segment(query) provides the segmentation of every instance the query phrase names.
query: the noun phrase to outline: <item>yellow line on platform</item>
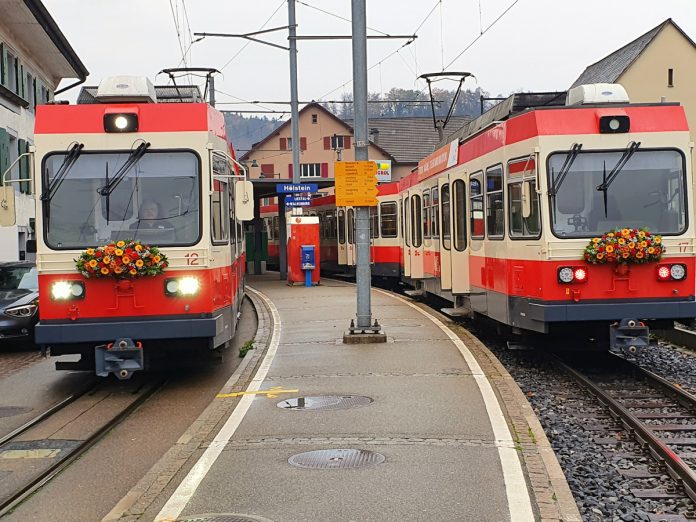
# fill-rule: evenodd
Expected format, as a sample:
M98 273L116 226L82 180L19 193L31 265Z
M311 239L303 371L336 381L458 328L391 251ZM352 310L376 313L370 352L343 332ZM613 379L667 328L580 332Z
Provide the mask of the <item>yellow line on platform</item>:
M247 395L265 395L269 398L277 398L279 394L298 393L300 389L292 389L286 390L281 387L275 387L268 390L262 390L246 392L237 392L225 394L220 394L216 395L216 398L224 398L237 397Z

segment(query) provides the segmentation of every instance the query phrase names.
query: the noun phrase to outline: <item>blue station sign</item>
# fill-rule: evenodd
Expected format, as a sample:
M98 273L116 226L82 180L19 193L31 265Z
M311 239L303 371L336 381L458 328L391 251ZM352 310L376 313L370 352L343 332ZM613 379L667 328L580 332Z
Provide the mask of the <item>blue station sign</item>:
M302 196L296 195L294 196L285 196L285 202L286 206L291 207L302 207L311 205L311 196Z
M277 193L281 194L304 193L314 193L318 191L318 184L313 183L301 184L296 184L287 183L283 184L277 184L276 189Z

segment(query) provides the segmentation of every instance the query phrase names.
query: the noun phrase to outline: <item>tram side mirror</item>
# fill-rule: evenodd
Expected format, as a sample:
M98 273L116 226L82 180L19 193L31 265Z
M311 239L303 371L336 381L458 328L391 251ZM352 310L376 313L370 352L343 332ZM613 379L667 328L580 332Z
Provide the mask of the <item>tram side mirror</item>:
M26 243L26 252L29 253L37 253L37 244L36 240L27 240Z
M0 188L0 227L14 226L16 223L15 198L15 192L14 187L6 185Z
M235 213L238 221L251 221L254 217L254 208L253 185L251 181L246 180L235 182Z
M532 187L530 182L527 181L522 184L522 214L523 218L529 218L532 212Z

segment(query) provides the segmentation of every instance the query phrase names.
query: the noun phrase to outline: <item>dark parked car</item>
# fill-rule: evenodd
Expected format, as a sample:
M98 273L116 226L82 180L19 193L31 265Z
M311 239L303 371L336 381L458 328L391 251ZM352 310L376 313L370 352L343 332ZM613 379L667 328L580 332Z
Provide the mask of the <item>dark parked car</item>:
M0 345L10 340L33 342L34 327L38 320L38 284L37 271L33 262L0 262Z

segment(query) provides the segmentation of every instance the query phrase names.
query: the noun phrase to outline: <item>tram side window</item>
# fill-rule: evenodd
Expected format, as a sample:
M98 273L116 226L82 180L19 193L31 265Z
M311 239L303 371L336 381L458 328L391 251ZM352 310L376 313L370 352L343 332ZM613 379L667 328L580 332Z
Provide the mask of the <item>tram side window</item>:
M347 220L348 232L347 236L349 244L355 244L355 222L354 211L352 208L347 211Z
M502 166L498 165L490 168L486 171L486 188L487 210L487 232L490 238L496 238L501 239L504 235L504 210L503 201Z
M373 238L379 238L379 222L378 207L374 206L375 207L369 207L370 237Z
M422 216L423 220L423 237L428 240L431 236L430 229L430 195L429 191L424 191L423 196L423 212Z
M470 179L470 221L471 237L477 239L483 239L485 235L484 222L484 204L481 183L481 179L474 179L473 176L482 176L481 172L472 175ZM455 198L455 205L457 204Z
M465 183L463 180L456 180L453 184L454 214L454 246L457 251L465 251L467 238L466 229L466 206ZM443 202L445 197L445 187L443 187ZM443 230L445 225L443 213ZM478 180L472 180L472 185L474 181L478 182ZM480 226L482 230L482 222ZM473 206L473 198L472 203Z
M326 213L327 221L327 237L331 239L336 239L336 217L335 210L331 210Z
M345 233L346 229L345 224L346 226L345 219L345 211L341 209L342 210L338 210L338 240L340 244L345 244L346 240L346 235Z
M381 232L381 236L384 238L394 238L398 236L397 225L397 206L396 202L384 202L380 204Z
M540 231L540 225L539 196L536 191L536 178L535 163L533 157L528 157L520 160L514 160L508 163L508 209L510 237L539 237ZM529 193L531 197L531 214L527 217L523 217L523 201L524 193L523 189L525 184L529 184Z
M410 248L410 204L409 199L407 196L403 201L403 224L402 228L405 245Z
M211 225L212 239L214 243L227 243L229 237L228 234L230 220L226 217L231 215L228 208L229 197L227 183L219 180L215 180L214 185L213 192L211 196Z
M442 186L441 193L442 220L441 233L442 245L446 250L450 250L451 246L450 210L450 188L448 184Z
M236 228L235 209L233 194L232 195L233 189L232 189L228 199L229 203L229 215L230 237L230 241L232 253L235 258L236 258L240 250L238 245L234 236ZM241 234L240 232L238 238Z
M422 239L421 216L422 212L421 205L421 197L418 195L413 195L411 199L411 223L412 243L414 247L418 248L422 246Z
M433 187L431 195L431 204L432 202L431 211L431 234L433 238L437 238L439 234L439 192L438 187Z

